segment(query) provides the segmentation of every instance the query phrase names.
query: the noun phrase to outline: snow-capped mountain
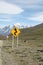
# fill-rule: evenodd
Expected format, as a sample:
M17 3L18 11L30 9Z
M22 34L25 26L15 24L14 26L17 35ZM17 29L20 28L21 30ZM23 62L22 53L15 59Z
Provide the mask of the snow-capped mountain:
M0 35L1 35L5 36L10 34L10 26L5 26L4 28L0 29Z

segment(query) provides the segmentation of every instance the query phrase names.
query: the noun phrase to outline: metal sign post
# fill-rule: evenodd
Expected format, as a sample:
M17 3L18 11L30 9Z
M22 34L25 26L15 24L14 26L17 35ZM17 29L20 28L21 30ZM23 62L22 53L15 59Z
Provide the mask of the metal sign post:
M7 37L7 42L8 44L8 40L9 36L7 34L6 39Z
M7 39L7 45L8 43L8 37Z
M19 37L17 35L17 47L18 49L19 38L18 40Z
M17 49L18 47L18 35L20 34L20 30L16 27L11 30L11 34L13 35L12 38L12 49L14 46L14 37L17 37Z
M14 36L12 34L12 50L14 47Z

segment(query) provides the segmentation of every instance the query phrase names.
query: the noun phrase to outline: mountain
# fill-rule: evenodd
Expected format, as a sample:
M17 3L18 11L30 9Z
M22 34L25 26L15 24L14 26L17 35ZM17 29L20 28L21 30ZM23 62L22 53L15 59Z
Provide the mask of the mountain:
M10 26L5 26L4 28L0 29L0 35L5 36L10 34Z
M37 25L33 27L21 29L20 39L21 37L21 39L25 39L30 40L28 39L33 40L43 40L43 23L38 25Z
M37 25L33 27L25 28L20 29L21 32L19 36L19 39L26 40L43 40L43 23L38 25ZM0 34L4 35L5 37L5 35L9 35L9 39L12 39L12 36L10 32L10 26L9 26L7 27L6 27L1 30L0 31L1 31ZM4 34L2 34L2 33L3 33Z
M2 29L0 29L0 35L4 34L3 33Z

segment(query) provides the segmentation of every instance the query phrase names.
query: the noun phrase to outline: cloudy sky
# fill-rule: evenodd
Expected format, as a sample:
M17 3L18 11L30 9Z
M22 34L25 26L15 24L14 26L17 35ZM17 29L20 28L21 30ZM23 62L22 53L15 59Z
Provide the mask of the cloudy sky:
M3 27L7 25L13 26L11 25L20 25L29 26L33 26L38 24L43 23L43 0L0 0L0 27Z

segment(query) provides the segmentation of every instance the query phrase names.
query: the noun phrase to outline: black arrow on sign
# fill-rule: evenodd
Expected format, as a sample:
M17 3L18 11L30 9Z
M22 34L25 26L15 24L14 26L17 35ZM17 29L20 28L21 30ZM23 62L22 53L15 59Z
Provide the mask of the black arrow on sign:
M16 27L14 30L15 30L14 34L16 35L17 31Z

